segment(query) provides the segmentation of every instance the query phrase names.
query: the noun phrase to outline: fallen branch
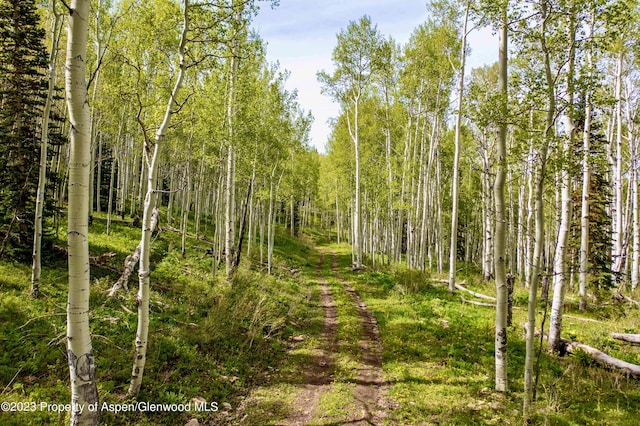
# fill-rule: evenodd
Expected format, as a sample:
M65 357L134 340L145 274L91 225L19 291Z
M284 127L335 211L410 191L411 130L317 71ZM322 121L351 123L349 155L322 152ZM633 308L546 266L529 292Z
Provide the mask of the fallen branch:
M459 290L464 291L478 298L488 300L495 302L497 299L494 297L472 291L465 287L464 288L465 282L463 281L455 284L455 288ZM449 284L449 280L442 279L432 278L431 281L439 282L440 283Z
M467 303L479 306L490 307L495 308L495 304L481 302L477 301L469 300L466 299L462 296L460 296L461 300L465 303Z
M589 318L578 317L565 314L564 313L563 317L566 318L583 321L588 322L597 323L601 323L601 321Z
M623 298L627 301L631 303L636 305L636 306L640 307L640 302L637 301L628 296L624 295Z
M107 252L102 254L98 256L91 256L90 259L90 263L94 265L98 265L100 266L105 265L108 263L109 259L115 257L116 253L111 252Z
M436 278L430 278L429 280L446 284L448 285L449 284L449 280ZM465 284L465 282L463 281L455 284L458 285L464 286Z
M198 241L204 241L202 242L213 243L207 239L205 235L202 235L196 238L195 234L191 234L187 232L186 231L185 235L187 238L194 239ZM168 231L177 234L182 235L183 231L180 229L167 225L163 225L162 227L162 231Z
M141 241L132 254L126 257L124 264L124 270L117 282L113 285L108 294L108 297L113 297L117 291L123 288L128 292L129 291L128 286L129 278L139 260L141 252ZM151 222L151 232L154 232L157 227L159 212L157 208L154 208L152 213Z
M459 284L455 284L455 288L459 290L461 290L473 295L474 296L481 299L490 300L494 302L496 302L497 299L494 297L475 292L466 288Z
M636 334L616 333L611 333L612 338L636 344L640 344L640 334Z
M633 364L613 357L599 350L584 344L577 342L570 341L565 339L561 339L567 353L574 353L578 350L581 350L586 353L589 354L594 361L608 368L618 370L627 375L634 378L640 378L640 365Z

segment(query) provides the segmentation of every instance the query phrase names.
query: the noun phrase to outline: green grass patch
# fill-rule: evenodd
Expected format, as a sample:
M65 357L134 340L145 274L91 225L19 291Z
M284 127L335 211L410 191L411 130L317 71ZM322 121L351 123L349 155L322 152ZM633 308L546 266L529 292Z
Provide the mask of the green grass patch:
M207 424L229 424L233 413L249 390L264 385L282 362L292 336L313 327L317 316L308 300L317 296L294 271L310 263L304 243L279 233L277 239L286 247L285 252L275 254L275 262L279 266L277 277L264 275L251 259L245 258L232 283L224 282L219 271L212 269L212 258L205 252L212 245L205 241L187 237L187 256L182 258L180 235L165 230L154 238L151 253L150 335L144 380L138 400L154 403L188 403L194 398L218 403L221 411L212 413L136 412L122 413L102 412L100 423L118 425L168 425L183 424L194 417ZM0 380L4 401L67 404L70 399L65 333L66 327L67 268L65 254L59 252L46 257L39 300L28 298L31 266L0 261L0 322L2 349L0 353ZM89 242L91 256L115 253L105 264L91 268L90 323L97 370L100 400L109 404L125 402L132 365L133 345L137 321L136 306L137 273L131 274L129 293L121 292L112 299L107 299L107 292L118 277L125 258L138 244L141 230L122 223L111 223L111 235L106 237L104 215L98 215L90 228ZM68 423L68 413L38 412L0 413L0 424L28 425ZM226 412L223 403L232 405L231 412ZM56 243L64 248L67 242L63 239Z
M510 391L503 395L493 392L495 309L463 303L458 294L450 295L445 284L430 281L430 275L407 270L402 266L351 271L350 247L333 245L339 256L340 273L354 286L375 316L379 326L383 347L383 370L389 386L389 396L395 406L386 420L388 424L522 424L522 400L524 357L524 334L520 325L525 322L528 290L517 285L515 291L514 327L509 328L508 374ZM545 348L542 353L538 395L531 424L574 425L633 425L640 417L640 382L596 366L589 357L571 356L562 358L548 354ZM599 319L596 323L565 317L563 334L605 351L614 356L637 364L639 348L608 338L610 331L634 330L640 320L639 309L610 305L581 314L570 305L565 312L571 316ZM467 287L477 292L495 296L495 286L476 275L467 274ZM541 323L544 307L542 303L538 310L538 328Z

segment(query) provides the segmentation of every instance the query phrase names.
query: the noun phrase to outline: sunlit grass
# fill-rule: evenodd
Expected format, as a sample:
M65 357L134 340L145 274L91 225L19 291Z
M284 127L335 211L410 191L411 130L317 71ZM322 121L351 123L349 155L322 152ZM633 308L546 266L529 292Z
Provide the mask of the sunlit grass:
M387 420L391 424L520 424L523 386L524 334L521 326L526 320L527 289L517 286L515 292L514 326L509 329L509 392L503 395L493 392L493 355L495 310L464 303L458 294L450 295L444 283L430 282L428 275L408 274L403 266L394 266L390 271L373 269L357 272L351 272L349 246L334 246L340 257L341 272L350 280L373 312L380 326L383 348L383 368L389 387L389 396L396 406ZM573 356L561 358L548 354L545 348L542 353L541 372L533 424L593 424L632 425L640 415L640 383ZM638 363L640 348L611 339L608 334L613 331L634 332L640 319L639 310L628 306L621 308L611 304L600 310L595 308L584 314L571 306L565 309L564 335L591 345L628 361ZM473 278L467 280L468 287L483 294L495 295L495 283ZM538 306L538 328L544 313L543 303ZM578 320L572 317L596 319L600 322ZM475 299L470 294L464 298Z

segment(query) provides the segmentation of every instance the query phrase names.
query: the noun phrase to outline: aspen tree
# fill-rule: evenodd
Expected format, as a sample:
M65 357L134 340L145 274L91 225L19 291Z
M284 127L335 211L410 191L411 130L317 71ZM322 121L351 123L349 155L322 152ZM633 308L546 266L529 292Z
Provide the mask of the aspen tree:
M495 243L494 248L496 291L495 359L496 374L495 379L495 389L500 392L507 392L507 306L506 257L505 239L506 241L504 188L507 169L507 104L508 100L507 83L507 13L508 1L506 1L501 12L499 27L499 77L498 82L500 97L501 118L499 123L496 149L498 162L494 187L495 201Z
M357 22L351 21L346 30L342 30L337 36L337 44L333 51L332 58L336 68L334 75L330 76L324 71L318 73L318 78L323 86L323 93L330 95L340 103L346 116L350 137L354 146L355 172L355 189L352 232L353 238L353 246L355 258L354 266L357 270L362 267L363 242L362 225L362 209L360 157L361 148L360 131L360 107L373 77L377 71L379 51L381 47L382 40L377 27L372 25L371 20L368 16L364 16Z
M587 302L586 295L586 291L588 283L589 269L589 223L590 201L589 193L591 184L590 149L592 104L591 81L593 74L593 50L590 45L587 54L587 61L589 86L586 88L584 100L585 106L584 128L582 133L583 149L582 169L583 175L581 198L581 204L580 227L581 235L579 257L579 310L585 310ZM589 29L589 37L592 37L595 24L595 9L591 13L591 21Z
M623 246L624 230L623 201L623 193L622 166L623 162L622 143L623 136L622 93L622 81L624 58L624 47L621 46L617 54L616 63L615 92L616 105L614 110L615 128L615 156L613 166L613 186L614 200L612 209L613 215L612 240L613 240L612 261L611 271L615 274L619 274L621 271L624 257Z
M40 156L38 182L36 198L34 224L34 244L33 242L31 289L30 293L32 297L38 297L39 291L41 272L41 255L44 202L46 187L47 175L46 177L49 139L49 124L55 86L55 76L58 54L58 46L63 26L63 20L62 15L56 10L56 1L51 1L51 8L54 18L52 25L51 38L51 49L49 59L48 88L42 115L40 147Z
M176 78L166 108L163 119L155 134L153 146L147 146L145 150L146 162L149 166L147 176L147 188L144 203L142 226L142 236L140 244L139 277L139 288L137 297L138 303L138 324L136 333L134 361L128 394L134 397L138 395L142 381L146 360L149 325L149 295L150 273L150 249L153 211L156 206L157 193L156 188L159 157L160 151L173 114L179 92L181 88L186 68L185 57L185 49L187 41L187 35L189 28L189 0L184 0L183 23L178 50L179 66Z
M233 10L234 21L236 25L236 30L234 34L229 70L229 74L227 106L227 157L225 189L225 258L226 276L227 280L231 279L233 271L233 253L235 237L234 228L234 213L235 171L234 167L235 163L234 132L235 108L235 95L239 56L240 36L237 26L239 25L242 11L242 6L238 6L238 1L234 1L232 6Z
M572 203L571 198L571 180L570 167L566 164L561 171L561 181L560 185L561 197L560 220L554 261L553 288L553 297L550 334L549 342L551 347L555 350L559 340L561 327L562 310L568 277L567 264L567 247L569 236ZM573 149L574 135L574 125L572 116L574 111L573 103L575 50L575 11L573 1L568 10L569 15L568 36L569 41L567 87L568 102L567 123L567 135L564 139L562 148L564 161L570 161L571 155L569 151Z
M449 271L449 291L453 294L455 287L457 256L458 214L459 168L459 163L461 139L461 128L464 87L466 51L467 26L469 11L469 2L467 1L465 7L465 13L463 21L462 37L460 59L460 66L458 80L458 99L455 129L454 156L454 160L452 174L452 210L450 242Z
M89 404L98 404L98 395L96 383L96 368L89 327L89 291L90 278L88 232L88 213L91 129L91 122L85 73L86 69L86 57L90 0L73 0L69 7L66 70L66 82L67 104L71 126L70 137L68 207L68 243L69 291L67 307L67 348L70 371L72 405L71 418L71 425L97 425L99 410L88 410Z

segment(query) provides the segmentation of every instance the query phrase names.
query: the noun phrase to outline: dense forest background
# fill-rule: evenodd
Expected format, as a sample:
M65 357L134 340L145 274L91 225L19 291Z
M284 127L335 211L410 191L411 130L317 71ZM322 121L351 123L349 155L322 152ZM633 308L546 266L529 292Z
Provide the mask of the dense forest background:
M304 369L289 347L328 335L311 324L332 284L336 303L365 303L359 316L381 328L372 339L382 352L376 371L389 414L367 418L375 423L430 424L439 418L430 408L406 408L410 394L429 399L434 387L422 362L437 345L447 348L447 374L481 377L460 400L467 409L444 417L450 423L520 421L567 425L579 415L596 424L632 424L640 406L640 351L629 343L638 342L638 283L640 279L640 203L638 195L639 6L634 0L429 1L427 19L403 46L381 32L368 16L357 17L336 34L332 70L317 70L324 93L341 105L323 154L310 145L309 132L313 117L285 87L289 72L266 60L266 44L250 24L261 7L277 7L277 1L238 0L197 2L164 0L0 1L0 318L5 350L0 363L2 398L14 404L1 414L17 424L71 420L71 424L96 424L100 410L81 409L99 401L151 400L179 404L207 394L200 402L216 401L213 417L200 413L200 421L224 424L277 421L288 416L246 397L290 367ZM499 34L495 64L467 71L468 40L477 28L488 26ZM106 423L172 424L189 419L185 413L123 418L110 411L99 414ZM406 372L417 368L415 387L393 383L400 351ZM41 409L38 401L63 401L75 403L61 414ZM481 371L454 363L471 351ZM394 314L414 322L406 331L391 327ZM335 313L339 321L358 314L346 308ZM600 394L572 389L570 381ZM416 311L395 311L391 301ZM569 403L583 408L583 415L567 409Z

